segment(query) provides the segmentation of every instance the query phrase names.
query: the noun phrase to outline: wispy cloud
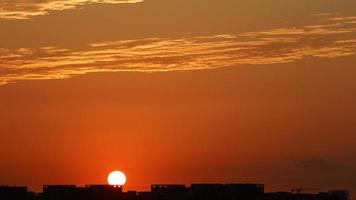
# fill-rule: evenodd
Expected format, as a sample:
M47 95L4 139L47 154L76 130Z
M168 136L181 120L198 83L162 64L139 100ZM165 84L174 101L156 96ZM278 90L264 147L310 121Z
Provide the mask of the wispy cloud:
M131 3L136 3L144 1L142 0L0 0L0 19L27 19L31 17L36 16L47 15L51 11L58 11L77 8L83 5L96 3L107 4Z
M235 67L241 65L261 65L293 62L307 57L324 58L332 58L352 55L356 54L356 24L349 22L354 21L353 17L344 17L344 20L339 20L336 24L334 19L329 18L322 23L292 28L284 28L254 32L234 34L195 36L176 38L152 38L133 40L107 41L99 43L90 44L83 48L73 49L54 47L7 49L0 49L0 85L21 80L46 79L62 79L71 77L75 75L84 74L92 72L115 72L120 71L153 72L212 69L226 67Z

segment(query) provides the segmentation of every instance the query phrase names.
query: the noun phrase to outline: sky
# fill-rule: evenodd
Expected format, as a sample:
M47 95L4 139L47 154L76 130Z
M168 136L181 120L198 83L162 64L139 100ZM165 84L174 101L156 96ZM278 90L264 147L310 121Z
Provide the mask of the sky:
M106 183L106 178L110 171L123 170L127 176L126 189L147 190L152 183L245 182L265 183L267 191L286 190L294 188L347 189L356 194L356 77L356 0L249 0L40 0L2 0L0 7L0 185L28 185L30 189L40 191L43 184L78 184Z

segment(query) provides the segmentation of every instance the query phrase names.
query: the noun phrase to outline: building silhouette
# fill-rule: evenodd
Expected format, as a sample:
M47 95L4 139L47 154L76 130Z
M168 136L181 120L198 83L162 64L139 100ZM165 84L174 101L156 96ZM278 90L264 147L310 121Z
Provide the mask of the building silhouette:
M29 192L27 187L20 187L0 186L0 200L350 200L350 193L347 191L332 191L315 193L311 194L298 192L277 192L265 193L263 184L193 184L189 187L177 184L155 184L151 186L151 191L145 192L141 192L133 191L123 192L123 188L119 186L101 185L87 185L83 187L78 187L74 185L44 185L42 193L37 193Z

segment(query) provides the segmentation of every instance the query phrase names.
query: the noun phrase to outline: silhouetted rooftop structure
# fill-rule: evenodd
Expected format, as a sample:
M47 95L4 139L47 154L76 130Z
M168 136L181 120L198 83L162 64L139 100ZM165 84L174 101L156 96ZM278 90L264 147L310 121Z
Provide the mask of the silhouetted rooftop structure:
M152 185L151 186L151 192L169 192L167 193L174 192L182 192L186 191L186 189L185 185L181 184L154 184Z

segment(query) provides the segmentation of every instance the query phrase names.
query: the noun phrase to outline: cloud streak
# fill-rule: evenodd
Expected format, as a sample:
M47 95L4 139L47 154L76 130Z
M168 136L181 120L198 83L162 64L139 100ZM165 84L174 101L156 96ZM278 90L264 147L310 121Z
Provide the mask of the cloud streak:
M138 3L144 0L0 0L0 19L28 19L35 16L40 16L49 14L50 11L59 11L77 8L84 5L97 3L104 4L109 4L132 3Z
M236 34L193 36L177 38L152 38L133 40L105 41L100 43L93 43L81 48L72 49L53 47L9 49L0 48L0 85L23 80L65 79L77 75L95 72L121 72L125 71L142 72L155 72L212 69L226 67L234 67L242 65L262 65L294 62L308 57L321 58L331 58L356 55L356 23L349 23L354 21L354 17L339 17L339 19L330 18L321 24L308 25L297 28L284 28Z

